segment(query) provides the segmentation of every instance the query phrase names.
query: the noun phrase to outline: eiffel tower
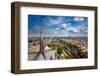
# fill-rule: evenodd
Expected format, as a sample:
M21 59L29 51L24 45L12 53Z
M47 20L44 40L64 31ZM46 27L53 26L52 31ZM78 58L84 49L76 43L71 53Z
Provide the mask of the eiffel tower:
M41 24L40 31L40 47L39 51L36 56L34 60L38 59L38 57L42 54L43 57L46 61L46 57L44 52L45 44L44 44L42 32L43 32L42 26Z

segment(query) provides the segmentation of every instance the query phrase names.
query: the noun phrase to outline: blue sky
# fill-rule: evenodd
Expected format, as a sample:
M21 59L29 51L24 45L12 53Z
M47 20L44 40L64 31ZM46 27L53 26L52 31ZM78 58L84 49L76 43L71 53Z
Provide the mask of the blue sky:
M28 15L28 36L31 37L39 37L40 35L40 26L42 26L43 32L42 31L43 36L48 37L64 37L73 36L71 37L81 36L81 37L89 35L88 34L88 19L87 17L83 17L69 16L55 16L39 15Z

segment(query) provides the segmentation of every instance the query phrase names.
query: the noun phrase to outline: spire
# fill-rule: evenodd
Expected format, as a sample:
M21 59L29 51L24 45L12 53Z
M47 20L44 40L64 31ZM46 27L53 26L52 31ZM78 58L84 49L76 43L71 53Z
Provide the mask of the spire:
M42 54L44 59L46 60L46 57L44 51L45 45L43 39L43 29L41 24L40 29L40 49L36 56L34 60L36 60L40 55L41 54Z

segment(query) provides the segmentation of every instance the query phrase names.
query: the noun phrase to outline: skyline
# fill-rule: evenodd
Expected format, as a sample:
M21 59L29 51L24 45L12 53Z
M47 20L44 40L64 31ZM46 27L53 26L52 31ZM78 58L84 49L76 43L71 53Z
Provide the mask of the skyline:
M79 36L77 37L82 37L86 36L87 38L88 32L88 19L87 17L83 17L69 16L56 16L40 15L28 15L28 36L31 37L40 37L40 29L41 25L43 30L42 32L42 35L46 37L65 37L72 36L70 37L75 37Z

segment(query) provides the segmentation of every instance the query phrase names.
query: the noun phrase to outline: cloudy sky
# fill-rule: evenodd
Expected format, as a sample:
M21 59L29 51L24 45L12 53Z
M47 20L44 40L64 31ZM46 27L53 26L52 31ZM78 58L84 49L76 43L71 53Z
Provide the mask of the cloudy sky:
M28 36L31 37L39 37L40 35L40 33L41 25L43 30L42 31L43 36L48 37L66 37L70 36L73 37L82 36L80 37L87 36L88 34L88 19L87 17L83 17L69 16L55 16L39 15L28 15Z

